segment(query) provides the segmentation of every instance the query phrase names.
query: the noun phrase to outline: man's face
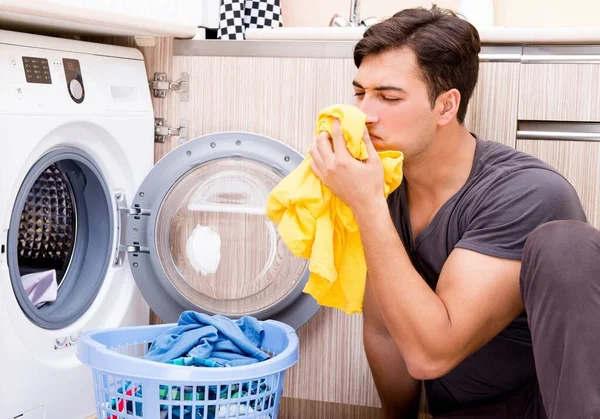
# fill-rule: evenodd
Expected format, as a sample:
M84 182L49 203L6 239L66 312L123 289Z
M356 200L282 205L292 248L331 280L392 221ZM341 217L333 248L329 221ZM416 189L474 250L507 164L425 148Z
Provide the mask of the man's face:
M427 86L420 77L415 55L409 48L403 48L364 58L353 82L357 106L367 115L367 127L375 148L379 151L388 150L402 151L407 162L425 150L433 141L437 126L435 113L431 108Z

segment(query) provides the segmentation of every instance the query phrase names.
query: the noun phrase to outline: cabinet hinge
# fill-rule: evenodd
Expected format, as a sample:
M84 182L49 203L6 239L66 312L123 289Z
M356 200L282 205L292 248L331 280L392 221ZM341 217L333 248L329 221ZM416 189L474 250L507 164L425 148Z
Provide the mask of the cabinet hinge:
M156 98L166 98L167 91L171 90L179 93L181 101L188 101L189 95L189 74L185 72L181 73L181 78L174 82L167 80L167 73L154 73L154 79L149 81L149 85L153 95Z
M179 142L180 144L184 143L187 139L187 119L180 119L180 127L171 127L166 125L165 118L155 118L155 142L160 143L164 143L167 137L179 137Z

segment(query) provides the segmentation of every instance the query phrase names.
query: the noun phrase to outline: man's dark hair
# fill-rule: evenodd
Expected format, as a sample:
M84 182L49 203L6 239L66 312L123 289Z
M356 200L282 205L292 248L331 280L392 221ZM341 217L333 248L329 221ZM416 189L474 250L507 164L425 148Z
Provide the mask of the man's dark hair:
M411 49L415 55L424 81L427 85L432 108L438 95L455 87L460 93L461 99L456 119L463 124L467 109L468 103L476 84L478 76L480 44L479 34L475 27L449 10L442 9L434 4L430 10L421 7L402 10L391 17L367 29L363 37L356 45L354 51L354 61L357 69L365 57L376 55L392 50L407 47Z

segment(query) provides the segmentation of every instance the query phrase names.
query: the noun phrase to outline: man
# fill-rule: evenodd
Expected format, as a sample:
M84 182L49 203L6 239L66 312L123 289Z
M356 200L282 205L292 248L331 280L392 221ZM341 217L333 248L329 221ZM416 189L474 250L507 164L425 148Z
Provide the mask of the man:
M364 345L386 418L416 417L422 379L433 417L524 418L600 418L600 319L600 232L588 225L574 188L548 165L517 150L473 136L463 124L469 99L477 82L480 41L475 27L451 13L434 6L431 10L419 9L405 10L367 30L355 48L354 58L358 71L353 82L357 104L367 116L366 146L371 157L379 150L392 149L405 153L403 185L386 200L383 195L383 174L380 160L373 156L364 162L353 159L347 150L337 123L332 140L325 132L316 137L310 149L315 175L352 209L360 229L368 270L364 307Z

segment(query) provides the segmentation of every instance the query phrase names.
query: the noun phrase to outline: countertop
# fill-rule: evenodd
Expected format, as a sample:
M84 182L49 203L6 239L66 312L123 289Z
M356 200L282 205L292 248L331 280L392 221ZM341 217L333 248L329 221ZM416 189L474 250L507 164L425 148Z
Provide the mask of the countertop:
M29 32L50 35L89 35L192 38L198 33L198 27L219 28L219 0L186 1L180 0L172 0L168 5L162 0L144 0L144 7L128 2L117 0L89 0L84 2L77 0L0 0L0 29Z
M478 28L481 40L483 44L521 45L526 44L579 44L600 44L600 27L567 27L545 28L514 28L494 26ZM365 28L345 27L284 27L273 29L246 29L246 40L284 40L345 41L360 40Z

